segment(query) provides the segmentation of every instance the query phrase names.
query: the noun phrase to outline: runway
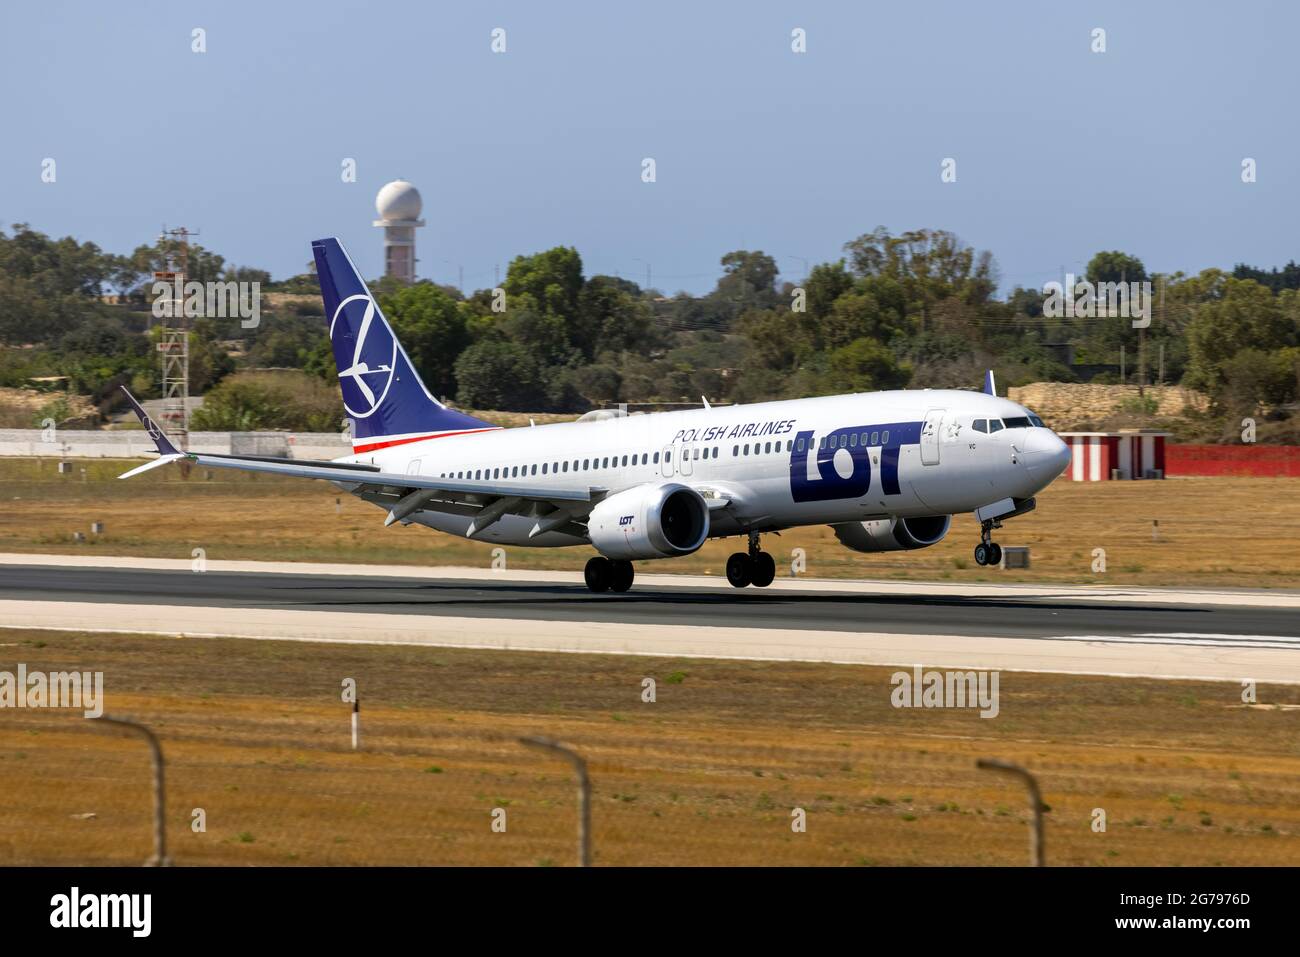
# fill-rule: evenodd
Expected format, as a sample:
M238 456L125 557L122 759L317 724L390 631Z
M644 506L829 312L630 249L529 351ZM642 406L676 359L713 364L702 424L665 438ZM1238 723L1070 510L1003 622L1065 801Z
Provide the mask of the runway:
M0 555L0 623L15 626L312 640L396 642L451 646L907 665L911 664L1300 683L1300 596L1292 592L1197 592L1067 586L1019 586L785 580L770 589L737 590L705 577L642 576L629 594L592 595L572 572L495 573L473 569L385 569L214 562L196 574L188 562L70 556Z

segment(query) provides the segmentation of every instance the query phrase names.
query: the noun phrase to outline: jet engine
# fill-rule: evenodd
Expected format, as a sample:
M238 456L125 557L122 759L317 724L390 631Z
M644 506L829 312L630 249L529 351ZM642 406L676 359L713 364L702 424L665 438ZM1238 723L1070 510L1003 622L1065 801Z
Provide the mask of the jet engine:
M841 543L857 552L876 552L919 549L936 544L944 538L951 524L951 515L912 518L885 519L837 524L832 527Z
M588 522L588 535L593 546L604 556L611 559L659 559L689 554L700 548L707 537L709 529L708 507L701 495L689 486L673 483L641 485L604 498L591 511Z

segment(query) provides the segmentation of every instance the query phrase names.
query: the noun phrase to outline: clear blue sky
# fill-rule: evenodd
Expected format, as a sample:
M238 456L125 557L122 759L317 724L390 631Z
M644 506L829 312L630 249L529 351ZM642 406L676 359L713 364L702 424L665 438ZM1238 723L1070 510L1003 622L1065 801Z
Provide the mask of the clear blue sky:
M304 270L312 238L335 233L370 275L381 272L380 232L370 226L377 187L401 175L421 188L428 226L419 232L420 274L447 282L463 264L469 288L491 285L494 264L561 243L578 247L589 274L612 271L641 281L649 261L657 288L703 292L712 287L722 253L744 247L774 254L787 279L803 274L800 261L836 259L844 242L874 228L944 227L997 256L1004 287L1040 284L1103 249L1122 248L1159 270L1282 264L1300 254L1300 124L1296 124L1298 5L1285 3L904 3L792 2L516 3L24 2L0 10L0 227L20 222L124 252L155 237L162 223L199 228L202 243L234 263L268 268L278 278ZM1240 182L1242 157L1258 160L1258 183ZM340 182L342 158L358 160L358 182ZM1089 52L1093 27L1107 30L1107 53ZM641 183L641 158L656 159L658 182ZM944 157L957 159L957 183L939 182ZM190 52L193 27L207 29L207 53ZM490 31L506 29L508 53L491 53ZM57 159L57 184L39 180L44 157ZM789 50L794 27L807 30L807 54Z

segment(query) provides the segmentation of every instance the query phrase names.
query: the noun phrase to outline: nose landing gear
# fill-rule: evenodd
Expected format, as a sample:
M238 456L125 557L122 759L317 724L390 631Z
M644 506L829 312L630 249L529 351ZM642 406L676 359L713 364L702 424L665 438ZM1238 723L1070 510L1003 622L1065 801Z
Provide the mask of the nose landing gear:
M1002 558L1002 548L991 540L992 530L1002 527L1000 522L996 520L988 520L981 523L981 543L975 547L974 556L976 563L981 566L994 565L1000 565Z
M731 555L726 563L726 574L729 582L733 587L742 588L751 584L757 587L767 587L774 580L776 571L775 562L771 555L760 550L760 535L752 532L749 536L749 552L738 552Z

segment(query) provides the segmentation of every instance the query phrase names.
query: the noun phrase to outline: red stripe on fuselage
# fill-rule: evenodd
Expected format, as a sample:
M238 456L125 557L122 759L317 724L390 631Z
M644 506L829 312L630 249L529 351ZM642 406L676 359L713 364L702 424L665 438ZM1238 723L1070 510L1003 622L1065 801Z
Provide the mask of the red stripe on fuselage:
M482 433L488 431L498 431L501 427L489 427L481 429L474 429L432 434L377 442L360 445L354 445L354 454L360 454L396 446L433 439L462 435Z

